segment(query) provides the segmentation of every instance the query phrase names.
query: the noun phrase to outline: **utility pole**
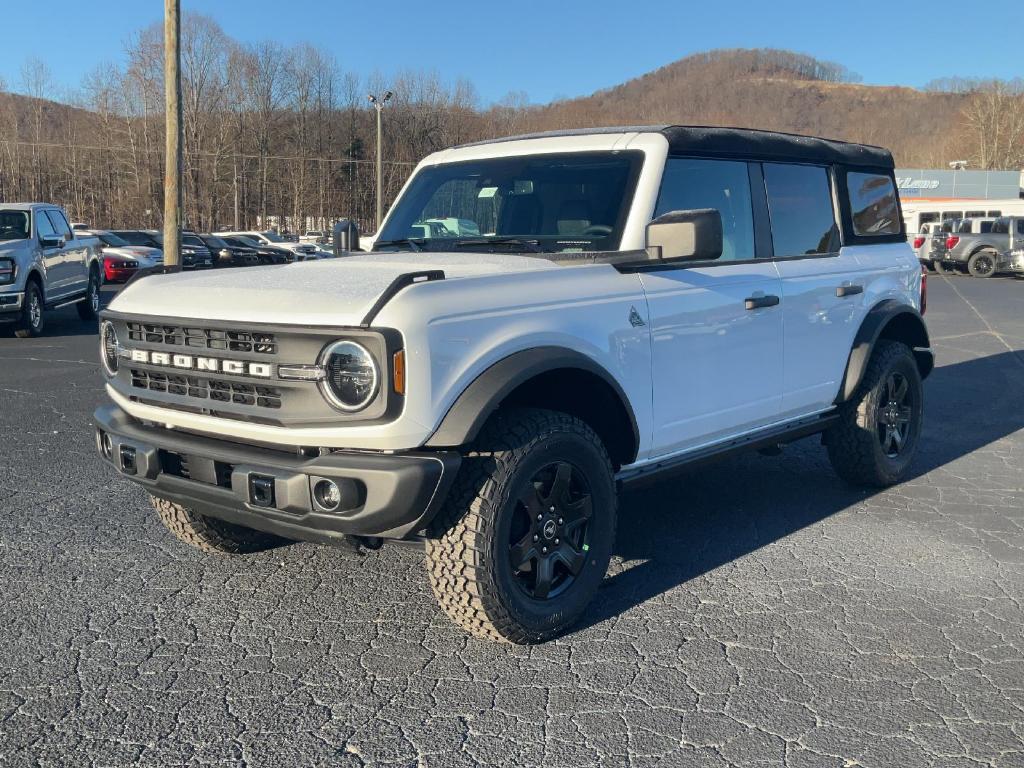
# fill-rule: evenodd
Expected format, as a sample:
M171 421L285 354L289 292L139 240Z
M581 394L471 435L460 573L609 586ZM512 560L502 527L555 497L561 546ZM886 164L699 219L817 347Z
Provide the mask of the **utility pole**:
M394 94L389 90L379 99L373 94L368 94L368 98L376 111L376 231L380 232L383 216L383 183L382 160L382 113L384 105Z
M180 264L181 213L182 197L181 181L183 164L182 153L182 121L180 59L180 0L165 0L164 51L166 137L165 151L164 216L164 266L176 266Z

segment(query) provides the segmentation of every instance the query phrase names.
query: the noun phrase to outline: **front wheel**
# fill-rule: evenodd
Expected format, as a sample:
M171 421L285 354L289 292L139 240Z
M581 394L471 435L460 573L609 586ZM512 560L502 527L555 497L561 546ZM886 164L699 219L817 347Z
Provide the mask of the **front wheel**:
M986 249L977 252L970 257L967 265L967 269L971 276L978 278L987 278L995 274L997 261L997 255L995 251Z
M860 384L851 400L839 406L838 422L825 435L829 458L837 474L852 484L875 487L888 487L903 479L916 452L923 423L923 387L916 361L910 348L902 343L883 338L877 343Z
M100 305L100 276L98 268L94 267L90 269L86 297L75 305L80 318L85 321L95 320L98 316Z
M248 554L272 548L286 541L278 537L201 514L197 511L166 499L151 495L151 502L165 527L177 538L185 543L205 552L224 554Z
M21 313L15 329L15 335L20 338L31 338L39 336L43 332L44 322L44 303L41 289L35 281L30 279L26 285Z
M427 543L427 568L432 589L442 609L455 622L476 636L519 643L543 642L571 626L585 610L605 575L614 543L617 500L611 464L604 445L590 427L571 415L536 409L520 409L497 413L482 431L475 450L466 456L456 483Z

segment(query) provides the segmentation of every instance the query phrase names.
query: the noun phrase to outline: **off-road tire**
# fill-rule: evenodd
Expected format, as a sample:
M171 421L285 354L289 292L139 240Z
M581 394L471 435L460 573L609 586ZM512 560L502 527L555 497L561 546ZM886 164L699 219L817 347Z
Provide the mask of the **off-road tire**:
M85 298L76 304L76 309L81 320L86 321L92 321L97 319L99 310L100 298L100 274L97 266L92 266L90 269L87 289Z
M832 466L840 477L855 485L873 487L887 487L899 482L904 478L918 446L923 420L923 389L919 371L911 349L906 344L882 338L877 342L862 380L850 401L839 406L839 421L826 432L825 441ZM910 400L911 414L906 444L895 458L888 456L882 447L879 437L879 410L886 395L887 380L894 372L907 381Z
M42 292L37 281L31 277L26 284L21 314L15 326L15 336L19 338L31 338L40 336L45 326L45 306ZM37 302L38 314L33 308L32 302Z
M475 636L520 644L542 642L556 636L575 623L590 602L606 572L614 543L617 501L612 467L605 447L591 428L581 420L563 413L537 409L498 411L484 427L472 450L466 454L446 504L435 519L426 548L426 564L430 583L438 603L451 620ZM578 577L562 594L539 601L520 591L508 562L507 536L518 498L538 468L555 461L571 462L587 480L593 509L588 524L589 549Z
M972 277L981 278L987 278L991 277L995 274L998 261L998 255L996 251L989 249L983 249L971 255L967 265L967 270Z
M203 515L189 508L168 500L151 495L151 502L162 522L171 533L180 540L202 551L223 554L248 554L268 549L281 544L284 540L272 535Z

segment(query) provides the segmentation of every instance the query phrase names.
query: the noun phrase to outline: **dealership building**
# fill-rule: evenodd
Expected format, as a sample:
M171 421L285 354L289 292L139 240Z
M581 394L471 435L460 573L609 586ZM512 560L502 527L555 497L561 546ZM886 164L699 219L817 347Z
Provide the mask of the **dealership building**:
M1024 198L1024 171L1000 171L903 168L897 168L895 174L901 199L953 200L964 199L1001 199Z

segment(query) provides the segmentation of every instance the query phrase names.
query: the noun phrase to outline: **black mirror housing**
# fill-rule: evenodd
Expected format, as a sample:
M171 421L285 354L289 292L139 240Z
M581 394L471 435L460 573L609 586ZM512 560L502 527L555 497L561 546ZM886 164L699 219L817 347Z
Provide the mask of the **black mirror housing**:
M44 248L60 248L64 246L64 240L61 236L53 237L48 237L40 236L40 245Z
M721 257L723 249L723 230L720 212L716 209L692 209L667 212L651 221L646 228L646 246L652 258L663 261L696 261L715 260Z
M360 251L359 240L359 232L358 227L355 221L351 219L341 219L333 226L332 237L335 257L344 252Z

